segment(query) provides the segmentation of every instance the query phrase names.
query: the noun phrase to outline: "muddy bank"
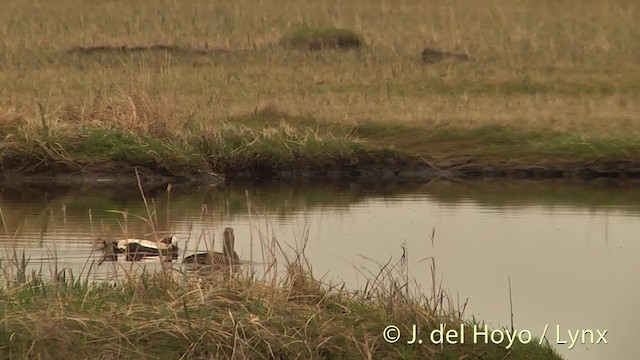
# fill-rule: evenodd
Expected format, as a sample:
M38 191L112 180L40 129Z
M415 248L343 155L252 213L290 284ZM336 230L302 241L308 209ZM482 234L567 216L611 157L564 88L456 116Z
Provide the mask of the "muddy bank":
M557 179L590 180L601 178L606 179L640 179L640 161L620 160L596 160L592 159L543 161L520 159L511 160L497 159L480 159L469 157L448 157L429 160L421 157L403 156L387 153L371 153L369 154L359 154L357 159L337 159L334 163L300 168L292 166L277 169L271 168L249 169L224 169L225 177L229 179L263 178L270 179L294 179L324 177L390 180L394 179L405 180L427 180L439 177L467 179L502 178L509 179Z
M174 173L165 169L124 164L111 163L109 164L97 164L84 166L82 170L63 168L52 168L42 169L38 171L24 172L17 170L3 171L0 175L0 187L22 187L27 186L35 188L46 188L50 187L63 188L69 187L96 188L119 188L125 191L138 191L138 178L144 190L149 191L163 190L170 184L193 186L202 185L214 185L224 181L224 176L205 170L188 172Z
M618 160L530 161L484 160L469 158L446 158L433 160L411 157L403 157L390 154L382 155L360 155L358 159L338 159L333 163L326 163L314 165L302 164L298 166L291 164L276 166L271 165L242 167L238 165L230 166L217 170L200 170L188 172L175 173L163 168L154 168L122 164L97 164L84 166L82 171L62 168L48 168L33 172L22 172L18 170L3 171L0 176L0 182L3 187L20 186L49 187L110 187L137 188L136 169L144 190L164 189L168 184L177 185L214 185L225 180L292 180L330 178L335 179L360 179L370 181L426 181L436 178L467 179L527 179L531 180L556 179L564 179L590 181L596 179L624 180L640 179L640 161Z
M525 163L525 162L494 161L472 162L447 167L445 171L456 177L472 178L476 177L487 178L537 179L554 179L559 178L580 180L607 179L640 179L640 161L618 160L565 160L554 162L550 161Z

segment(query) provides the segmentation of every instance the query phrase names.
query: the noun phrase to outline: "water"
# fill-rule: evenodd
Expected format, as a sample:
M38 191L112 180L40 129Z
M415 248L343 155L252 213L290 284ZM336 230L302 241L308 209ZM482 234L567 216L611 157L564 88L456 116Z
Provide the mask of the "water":
M466 183L437 182L423 185L375 185L322 183L310 184L229 184L212 187L180 189L150 194L147 199L157 218L156 231L169 233L190 241L180 251L179 257L212 245L197 241L200 235L215 236L214 250L221 250L221 233L225 226L235 227L236 249L241 259L261 263L262 249L259 238L277 238L285 250L305 246L303 239L308 230L305 252L316 276L330 282L345 282L351 288L363 287L368 273L377 273L381 264L398 261L404 252L410 274L423 289L431 289L430 257L435 257L437 281L463 305L468 298L464 315L486 321L489 325L511 327L509 281L510 280L514 327L539 337L548 324L546 337L566 359L634 358L634 343L640 328L640 263L637 258L640 251L640 192L632 187L555 183ZM58 259L58 268L69 267L77 274L89 274L99 280L118 267L108 262L98 267L91 263L100 255L91 251L99 244L94 240L129 236L142 237L153 229L135 215L149 217L138 191L75 189L62 190L22 189L2 189L1 206L5 226L0 237L5 258L16 249L30 257L30 269L51 273L50 256ZM597 341L599 332L606 330L606 344L577 344L570 350L569 332L592 330ZM148 267L159 266L157 261L145 263ZM122 212L129 212L125 222ZM435 239L429 239L435 228Z

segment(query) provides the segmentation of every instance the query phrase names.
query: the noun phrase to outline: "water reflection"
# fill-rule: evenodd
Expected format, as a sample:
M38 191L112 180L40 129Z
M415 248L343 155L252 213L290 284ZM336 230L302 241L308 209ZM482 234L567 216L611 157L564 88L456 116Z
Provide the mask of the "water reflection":
M640 250L639 191L636 187L567 184L554 182L536 183L494 183L368 184L327 182L312 184L225 184L215 187L179 188L147 194L149 213L137 191L120 191L5 189L0 193L3 227L0 231L4 258L23 248L35 267L46 265L50 258L58 258L58 268L69 267L77 274L90 273L98 279L108 271L117 272L117 261L98 268L93 261L101 255L94 250L104 242L128 237L148 239L152 232L175 235L181 240L176 262L195 252L222 249L222 230L231 225L235 230L237 251L241 260L254 264L264 262L273 238L277 239L285 250L304 247L315 274L333 282L343 281L352 287L363 286L367 279L363 274L376 273L378 265L401 256L404 243L410 273L423 288L430 289L432 275L428 258L435 257L436 280L463 302L469 298L466 314L486 321L493 326L510 325L509 279L512 285L514 325L539 337L545 325L551 326L546 338L553 343L567 339L567 330L608 329L608 345L578 345L570 351L565 344L555 346L569 359L633 358L632 345L640 325L640 313L636 305L640 300L640 264L636 257ZM141 262L148 268L161 265L158 260ZM429 236L435 227L433 244Z

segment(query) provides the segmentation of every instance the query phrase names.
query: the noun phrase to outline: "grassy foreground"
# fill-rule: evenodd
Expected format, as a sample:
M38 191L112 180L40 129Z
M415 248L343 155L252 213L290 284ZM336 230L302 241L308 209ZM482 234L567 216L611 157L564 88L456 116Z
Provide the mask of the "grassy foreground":
M638 2L633 0L540 2L533 0L475 3L435 0L424 3L412 1L298 2L282 0L266 3L242 0L226 4L198 0L186 4L165 0L89 4L76 0L45 2L11 2L0 16L0 113L0 158L3 169L23 172L53 170L90 170L100 164L144 165L165 173L207 169L222 172L249 170L255 172L284 169L372 163L391 164L399 157L420 156L441 165L453 158L468 157L475 162L541 164L575 160L588 163L597 160L640 162L640 86ZM308 33L324 33L334 28L358 38L358 50L302 50L281 45ZM419 56L425 47L468 54L473 61L423 64Z
M293 359L297 358L338 359L455 359L466 358L499 359L561 359L546 345L538 346L536 338L528 346L517 343L508 350L506 344L474 344L468 330L465 345L409 344L412 324L416 324L423 338L428 339L428 333L442 324L456 328L462 324L459 312L452 311L445 294L436 292L433 299L407 292L407 285L392 276L393 268L383 267L361 292L350 292L323 284L313 278L300 259L288 264L286 274L280 281L260 279L241 274L231 276L214 272L177 275L169 269L126 278L115 283L93 283L73 278L68 271L59 272L52 281L24 273L24 260L14 255L13 264L18 270L12 279L8 279L6 269L0 294L0 353L5 358L83 358L232 359ZM391 344L382 339L382 331L389 325L397 325L402 335L398 342ZM465 323L469 330L473 324Z

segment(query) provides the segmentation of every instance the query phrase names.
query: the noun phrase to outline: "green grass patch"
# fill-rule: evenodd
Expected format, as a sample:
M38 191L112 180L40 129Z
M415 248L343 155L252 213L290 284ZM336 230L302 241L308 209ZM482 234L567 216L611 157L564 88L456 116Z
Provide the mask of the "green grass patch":
M178 139L159 138L150 135L138 134L122 129L85 129L80 130L82 138L73 149L72 155L84 163L110 161L127 163L133 165L156 165L160 164L170 169L203 167L205 163L202 158L193 153L189 146Z
M353 133L378 146L385 146L401 152L425 155L440 156L448 155L452 156L461 155L490 156L495 159L512 160L526 160L532 157L539 157L555 160L614 158L630 160L640 151L640 138L633 136L620 136L602 137L549 130L532 130L496 125L473 127L459 127L449 126L437 128L431 128L406 125L391 125L371 122L357 125L352 129Z
M364 151L364 146L349 134L339 125L324 123L312 118L292 116L274 109L267 109L254 112L245 116L238 116L219 123L214 133L204 134L196 138L196 146L200 153L219 169L239 169L259 171L266 169L278 170L336 165L337 161L353 158L355 153Z
M177 173L205 168L207 163L202 157L192 151L187 143L157 136L136 133L120 128L88 128L84 127L70 131L66 131L51 135L34 136L19 128L4 135L6 140L0 146L3 150L2 159L3 165L8 168L35 171L59 168L78 169L84 166L111 162L137 166L145 166L156 169L164 169L168 171Z

